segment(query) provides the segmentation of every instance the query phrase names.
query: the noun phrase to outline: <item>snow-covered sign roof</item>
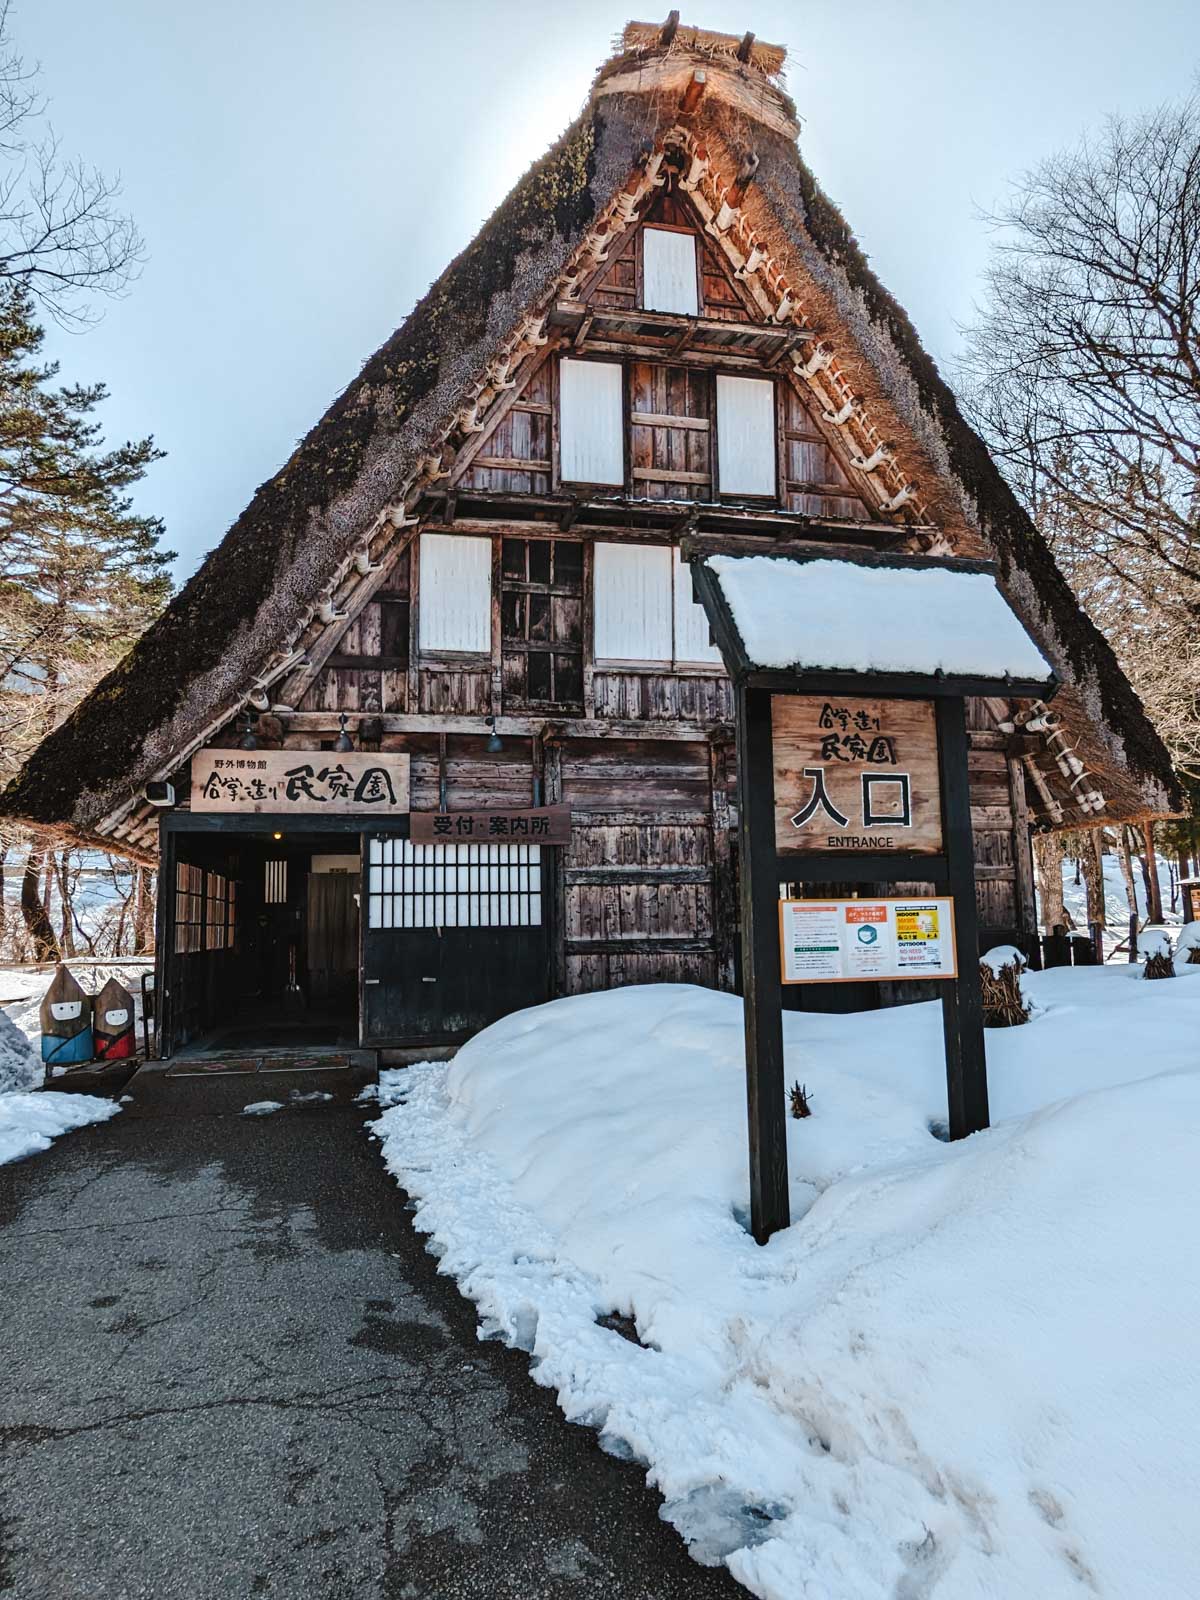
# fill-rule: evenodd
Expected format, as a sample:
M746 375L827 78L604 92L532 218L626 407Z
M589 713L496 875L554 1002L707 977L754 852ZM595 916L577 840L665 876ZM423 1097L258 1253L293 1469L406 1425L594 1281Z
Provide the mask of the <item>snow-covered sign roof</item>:
M730 669L786 669L964 678L1052 687L1053 669L999 589L993 572L983 564L898 558L892 561L719 554L707 556L703 566L715 577L745 656Z

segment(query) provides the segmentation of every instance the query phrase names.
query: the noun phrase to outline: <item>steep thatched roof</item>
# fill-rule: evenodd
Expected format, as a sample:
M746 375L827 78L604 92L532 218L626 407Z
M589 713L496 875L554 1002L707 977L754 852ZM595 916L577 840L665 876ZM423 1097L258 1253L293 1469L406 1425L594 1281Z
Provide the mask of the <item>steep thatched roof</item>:
M424 456L441 450L448 422L532 306L547 305L590 228L679 115L678 84L705 63L711 87L689 123L730 177L749 149L758 156L757 176L744 201L747 214L811 304L815 325L837 343L842 370L909 447L938 520L961 529L964 553L994 555L1008 593L1046 648L1064 684L1063 696L1124 815L1171 811L1179 799L1168 757L1106 641L1082 613L1042 538L1007 486L899 306L878 281L843 218L798 156L791 104L775 84L773 46L743 65L682 29L666 46L636 30L601 72L583 114L526 176L249 505L155 625L61 727L44 742L0 799L0 812L89 837L219 718L235 711L268 655L297 634L317 597L387 506L401 505Z

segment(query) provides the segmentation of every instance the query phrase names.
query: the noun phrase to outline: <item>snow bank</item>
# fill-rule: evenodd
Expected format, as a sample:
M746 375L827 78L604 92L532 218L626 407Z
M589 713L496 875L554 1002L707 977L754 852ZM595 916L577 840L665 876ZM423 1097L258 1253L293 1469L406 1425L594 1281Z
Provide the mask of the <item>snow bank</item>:
M859 671L962 674L1049 680L1051 668L1002 595L992 576L911 565L870 567L846 560L820 559L801 563L765 556L716 555L705 563L717 575L751 663L768 667L807 667Z
M75 1093L38 1092L0 1094L0 1164L11 1162L48 1149L55 1138L90 1124L107 1120L119 1112L120 1106L108 1099Z
M42 1082L44 1072L40 1057L35 1052L25 1034L0 1009L0 1094L33 1088Z
M566 1415L598 1427L606 1447L641 1460L698 1558L724 1562L751 1591L772 1600L908 1600L1188 1593L1194 1567L1194 1486L1200 1473L1200 1395L1194 1351L1200 1284L1192 1243L1200 1221L1193 1157L1200 1131L1200 982L1142 984L1138 967L1057 969L1025 978L1041 1012L1030 1026L988 1034L994 1129L954 1146L932 1136L946 1112L939 1008L927 1005L849 1017L787 1015L788 1076L809 1088L813 1117L788 1123L794 1225L761 1250L748 1238L741 1002L687 986L641 988L565 1000L504 1019L445 1063L384 1075L381 1099L404 1097L375 1123L389 1168L419 1203L415 1221L479 1310L483 1330L531 1351L533 1376L555 1389ZM641 1345L595 1320L612 1311L633 1319Z

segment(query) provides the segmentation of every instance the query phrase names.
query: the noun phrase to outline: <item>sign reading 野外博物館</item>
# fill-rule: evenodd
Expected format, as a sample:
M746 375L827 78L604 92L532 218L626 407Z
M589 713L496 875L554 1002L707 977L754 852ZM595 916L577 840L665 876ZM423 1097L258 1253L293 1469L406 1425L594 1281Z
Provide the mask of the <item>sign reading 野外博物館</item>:
M833 900L787 900L779 902L782 983L873 981L913 978L953 978L957 976L952 897Z
M409 756L405 753L209 750L198 751L191 763L191 810L201 812L399 816L409 812Z
M936 719L933 703L927 700L873 699L777 694L772 697L772 728L776 846L779 853L826 852L938 854L943 846Z

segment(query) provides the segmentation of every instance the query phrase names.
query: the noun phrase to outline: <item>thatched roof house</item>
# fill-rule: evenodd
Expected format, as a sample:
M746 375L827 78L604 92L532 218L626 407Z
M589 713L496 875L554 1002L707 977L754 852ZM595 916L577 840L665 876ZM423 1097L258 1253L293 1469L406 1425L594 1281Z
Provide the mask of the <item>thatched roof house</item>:
M780 85L782 50L685 27L630 24L617 54L602 67L582 115L534 166L248 506L161 617L124 660L41 746L0 800L5 814L149 859L156 850L155 818L141 800L147 781L168 777L247 705L296 704L307 673L328 656L327 636L351 618L414 523L445 502L464 454L547 343L580 336L579 295L665 169L705 224L705 243L753 296L765 327L796 334L781 358L808 385L831 436L837 431L854 462L877 461L854 481L891 548L994 558L1005 591L1051 659L1063 685L1056 706L1103 807L1080 811L1067 773L1048 746L1033 806L1054 823L1079 826L1172 813L1180 799L1168 756L1107 643L1081 610L1043 539L997 470L901 308L878 280L839 210L822 191L798 151L796 111Z

